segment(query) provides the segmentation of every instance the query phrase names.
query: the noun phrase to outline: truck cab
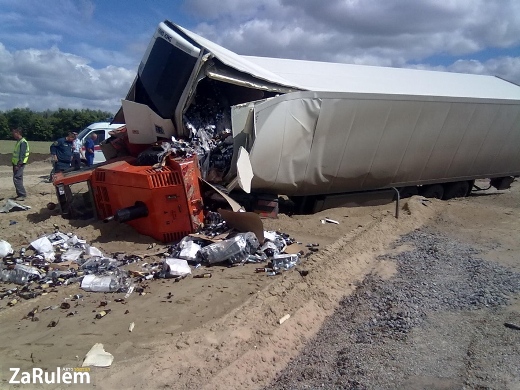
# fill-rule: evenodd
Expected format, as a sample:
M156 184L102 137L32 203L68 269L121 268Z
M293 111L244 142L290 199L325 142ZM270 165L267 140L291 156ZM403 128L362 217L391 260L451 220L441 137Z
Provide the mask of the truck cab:
M95 140L94 157L94 164L105 162L105 157L102 151L100 146L101 142L110 137L109 132L118 128L121 127L121 124L110 124L110 122L98 122L89 125L78 134L78 138L80 139L82 146L82 150L84 154L85 150L85 142L94 132L97 136L97 139Z

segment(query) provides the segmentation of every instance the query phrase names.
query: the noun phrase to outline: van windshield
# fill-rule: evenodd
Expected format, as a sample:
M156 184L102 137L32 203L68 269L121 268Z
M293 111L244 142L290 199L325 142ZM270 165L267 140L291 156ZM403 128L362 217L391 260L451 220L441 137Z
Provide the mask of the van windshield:
M88 127L79 132L78 136L76 136L80 139L82 139L91 131L93 130Z

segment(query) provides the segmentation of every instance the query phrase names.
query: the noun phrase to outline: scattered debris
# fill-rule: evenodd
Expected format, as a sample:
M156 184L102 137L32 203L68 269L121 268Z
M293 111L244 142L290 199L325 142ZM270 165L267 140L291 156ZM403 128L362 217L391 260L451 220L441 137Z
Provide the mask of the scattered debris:
M47 326L48 327L56 327L59 322L59 320L54 320L50 322Z
M100 319L104 317L109 313L111 312L111 309L106 309L96 314L95 318L98 319Z
M29 206L18 203L11 199L7 199L3 206L1 207L0 208L0 213L6 213L14 211L22 211L31 209L31 207Z
M24 319L28 318L32 318L31 319L35 317L36 313L38 313L39 307L39 306L36 307L29 312L24 318Z
M193 276L193 278L210 278L212 277L212 273L204 273L202 274L198 274Z
M78 283L84 291L109 293L113 292L126 293L123 298L114 299L124 305L134 290L142 297L150 292L146 283L159 279L173 279L176 283L192 273L192 267L198 269L203 266L207 268L217 265L237 266L249 263L265 263L263 267L256 268L255 272L261 272L268 276L274 276L290 269L299 264L306 248L286 234L276 231L262 231L261 242L253 232L238 232L228 226L222 215L230 216L235 219L234 224L240 225L238 213L221 213L207 212L206 221L198 233L190 234L175 244L158 249L157 253L142 255L152 258L156 256L161 260L143 262L143 257L135 254L130 255L120 252L107 256L102 251L71 233L66 234L59 231L59 225L54 225L54 232L32 241L28 247L15 252L8 242L0 240L0 281L19 286L0 289L0 300L9 297L8 307L19 303L17 298L30 299L53 292L57 292L56 287ZM69 311L68 316L74 316L77 312L70 311L71 303L63 302L55 306L47 306L41 311L60 309ZM210 278L214 275L206 269L192 278ZM83 298L82 293L66 297L72 302ZM244 226L254 225L259 221L249 216ZM99 320L111 311L107 309L95 315ZM108 302L103 300L98 307L106 307ZM312 250L318 244L311 244L307 249ZM127 270L129 264L136 264Z
M256 268L255 271L256 273L273 272L273 269L272 268L264 267L259 267L261 268Z
M299 256L296 254L276 254L271 261L272 267L274 271L285 270L287 270L297 265L299 261Z
M121 281L122 276L116 275L115 274L111 275L102 276L98 276L94 274L90 274L83 277L81 284L81 288L86 291L99 292L113 292L118 291L121 287L122 282Z
M6 241L2 240L0 240L0 257L4 257L14 253L11 245Z
M135 326L135 323L133 322L131 323L130 323L129 327L128 331L129 329L129 332L132 332Z
M181 259L169 258L164 259L164 271L166 272L166 276L171 277L184 277L191 274L191 270L186 260Z
M508 328L516 330L520 330L520 326L515 324L509 323L504 323L504 326Z
M280 325L284 323L284 322L290 318L290 314L286 314L286 315L279 319L279 321L278 321Z
M330 223L335 224L339 224L339 222L335 220L328 218L323 218L325 219L321 219L321 223L323 224Z
M98 367L109 367L112 363L114 359L113 355L105 351L102 343L96 343L87 353L81 367L93 366Z
M298 270L299 274L303 277L307 276L309 273L309 271L307 270Z

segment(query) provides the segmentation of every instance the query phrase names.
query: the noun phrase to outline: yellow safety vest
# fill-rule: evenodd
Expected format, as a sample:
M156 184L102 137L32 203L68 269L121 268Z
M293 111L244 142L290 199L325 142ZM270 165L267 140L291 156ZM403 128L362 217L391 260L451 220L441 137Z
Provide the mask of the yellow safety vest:
M26 143L26 152L24 157L22 161L23 164L26 164L28 160L29 156L29 145L25 138L21 138L16 144L13 152L12 159L12 164L16 166L19 162L20 148L21 143L24 142Z

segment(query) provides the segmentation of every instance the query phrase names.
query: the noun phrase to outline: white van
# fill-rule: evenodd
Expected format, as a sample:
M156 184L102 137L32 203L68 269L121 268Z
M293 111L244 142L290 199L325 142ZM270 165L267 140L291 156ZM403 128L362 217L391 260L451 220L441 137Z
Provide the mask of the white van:
M123 124L110 124L110 122L98 122L92 124L88 126L80 132L79 131L78 138L81 140L83 153L85 149L84 146L86 140L92 133L96 133L97 137L95 141L94 156L94 164L105 162L105 157L101 149L100 144L103 140L110 138L109 131L111 131L120 128Z

